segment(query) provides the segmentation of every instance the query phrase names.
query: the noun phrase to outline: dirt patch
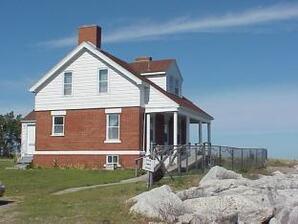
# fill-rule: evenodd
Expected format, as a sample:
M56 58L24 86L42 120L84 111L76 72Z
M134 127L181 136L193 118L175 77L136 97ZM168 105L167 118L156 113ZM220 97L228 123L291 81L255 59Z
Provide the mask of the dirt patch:
M0 198L0 215L1 219L0 220L0 224L10 224L17 223L18 212L15 211L15 209L18 203L16 200L8 198Z

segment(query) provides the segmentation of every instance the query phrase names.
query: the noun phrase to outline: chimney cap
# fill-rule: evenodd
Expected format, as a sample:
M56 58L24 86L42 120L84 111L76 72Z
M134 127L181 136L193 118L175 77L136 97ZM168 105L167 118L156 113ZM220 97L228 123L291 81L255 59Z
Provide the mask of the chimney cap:
M87 24L79 26L79 28L78 29L92 27L97 27L101 28L99 25L95 24Z
M134 59L136 60L134 61L139 62L148 61L152 61L152 57L150 56L140 56Z

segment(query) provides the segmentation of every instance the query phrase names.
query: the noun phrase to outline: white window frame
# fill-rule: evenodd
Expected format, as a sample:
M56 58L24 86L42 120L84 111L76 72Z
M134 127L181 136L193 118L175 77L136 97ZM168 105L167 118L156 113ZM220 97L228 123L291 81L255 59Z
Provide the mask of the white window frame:
M120 113L107 113L106 116L106 141L105 139L104 143L121 143L120 136L121 121L121 117ZM118 115L118 138L116 139L109 139L109 116L112 115L116 115L114 114Z
M100 95L108 94L109 92L109 69L105 67L102 67L98 69L97 74L97 93ZM100 76L100 71L102 70L107 70L107 81L106 79L107 85L107 91L105 92L100 92L100 81L101 83Z
M106 155L106 165L115 165L119 166L119 155ZM112 157L112 162L109 162L109 157ZM117 162L114 162L114 157L118 158L117 159Z
M65 130L65 116L59 115L54 115L56 116L52 116L52 136L64 136ZM56 118L58 117L62 117L63 119L63 132L61 133L55 133L55 118Z
M71 71L65 71L63 74L63 96L68 97L73 96L73 72ZM69 95L65 95L65 84L66 86L65 79L65 74L69 74L70 73L72 78L71 82L72 80L71 85L71 94Z

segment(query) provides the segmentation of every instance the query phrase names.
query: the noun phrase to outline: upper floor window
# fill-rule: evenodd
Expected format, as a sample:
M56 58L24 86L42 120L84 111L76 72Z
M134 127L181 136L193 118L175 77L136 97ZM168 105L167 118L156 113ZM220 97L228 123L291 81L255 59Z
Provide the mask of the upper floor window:
M72 73L70 72L65 72L64 75L64 94L65 96L72 95Z
M99 85L99 93L104 93L108 92L108 69L101 69L100 68L98 77Z
M52 128L52 135L55 136L63 136L64 134L64 125L65 117L63 116L53 116L53 120L52 123L53 121Z

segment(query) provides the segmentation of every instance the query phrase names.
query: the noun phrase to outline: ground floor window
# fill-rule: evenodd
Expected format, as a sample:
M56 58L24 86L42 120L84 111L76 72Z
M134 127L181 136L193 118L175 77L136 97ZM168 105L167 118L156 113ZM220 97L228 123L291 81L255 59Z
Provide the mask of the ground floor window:
M52 128L52 135L55 136L63 136L64 134L64 129L65 117L63 116L53 116L53 120L52 123L53 121Z
M120 114L114 113L112 114L108 114L107 117L107 140L110 141L120 140Z
M118 165L119 157L118 155L107 155L106 158L106 164L109 165Z

